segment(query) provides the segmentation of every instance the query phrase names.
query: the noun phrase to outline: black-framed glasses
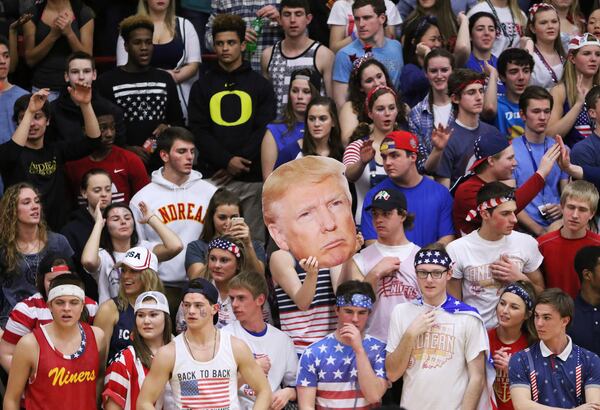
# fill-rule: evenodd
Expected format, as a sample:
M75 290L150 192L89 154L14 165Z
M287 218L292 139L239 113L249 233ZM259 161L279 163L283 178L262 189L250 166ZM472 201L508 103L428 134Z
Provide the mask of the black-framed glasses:
M445 269L443 270L430 271L422 270L416 270L416 274L418 278L422 279L426 279L430 274L433 279L440 279L448 270L449 269Z

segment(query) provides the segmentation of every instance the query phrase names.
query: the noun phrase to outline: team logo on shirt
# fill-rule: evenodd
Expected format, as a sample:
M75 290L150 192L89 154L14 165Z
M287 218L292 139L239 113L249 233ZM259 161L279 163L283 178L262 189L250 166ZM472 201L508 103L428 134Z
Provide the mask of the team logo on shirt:
M416 343L413 353L409 362L409 368L413 367L417 362L421 362L420 367L424 369L440 368L444 366L453 356L455 340L454 331L454 324L450 323L444 323L440 324L435 324L427 331L418 337Z
M210 116L213 122L221 126L230 127L241 125L247 122L251 117L253 112L252 108L252 98L247 92L239 90L226 90L216 93L211 97L209 102ZM223 117L223 107L222 100L227 97L231 103L233 97L237 97L239 100L239 117L234 121L226 121ZM234 111L229 103L225 108L230 113Z
M55 367L49 370L48 376L52 381L52 386L62 386L68 384L82 383L88 381L93 381L96 379L95 370L87 371L83 371L71 373L71 372L63 367Z
M158 212L162 218L164 225L174 221L183 220L193 220L203 224L204 222L205 212L203 215L203 206L199 206L197 210L195 209L197 205L194 203L179 203L173 204L166 205L158 209Z
M483 293L486 288L502 288L504 284L494 279L491 270L492 263L476 266L467 266L464 270L464 277L471 292L472 293L478 295ZM512 262L517 265L518 269L522 272L525 262L521 257L514 255L508 255Z
M29 173L35 175L39 175L44 176L53 175L57 169L57 165L56 158L52 159L54 160L42 162L40 163L30 162L29 169Z

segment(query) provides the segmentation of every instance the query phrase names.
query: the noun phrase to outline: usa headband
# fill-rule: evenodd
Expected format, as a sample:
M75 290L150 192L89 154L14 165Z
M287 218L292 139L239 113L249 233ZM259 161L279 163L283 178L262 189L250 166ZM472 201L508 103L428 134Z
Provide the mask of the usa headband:
M373 304L372 300L369 296L362 294L356 293L352 295L351 300L347 300L344 296L337 296L337 307L344 307L348 306L353 307L357 307L371 309Z
M514 194L511 195L500 197L490 199L485 201L478 205L476 209L473 209L468 212L465 220L468 222L472 220L477 217L478 213L484 210L494 208L504 203L514 200Z
M433 264L443 266L449 269L452 264L452 260L445 250L434 250L420 249L416 254L414 260L414 265L415 267L422 264Z
M505 289L503 293L509 292L514 294L520 297L524 302L528 310L531 310L533 307L533 302L531 298L527 292L521 287L514 283L510 283Z
M213 249L220 249L228 251L234 254L238 259L242 256L239 247L235 244L228 240L223 238L216 238L211 241L208 246L209 253Z

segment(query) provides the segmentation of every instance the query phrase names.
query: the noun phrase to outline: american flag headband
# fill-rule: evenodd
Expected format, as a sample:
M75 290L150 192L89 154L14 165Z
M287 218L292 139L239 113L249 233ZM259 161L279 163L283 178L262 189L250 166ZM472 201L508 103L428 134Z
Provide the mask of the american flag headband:
M359 57L355 54L350 55L349 58L353 66L352 71L356 73L360 68L363 64L369 60L374 59L374 56L372 51L372 47L371 45L367 45L363 47L363 49L365 53L363 56Z
M338 296L336 300L338 307L357 307L371 309L373 304L372 300L369 296L362 294L356 293L352 295L350 300L343 296Z
M211 241L208 246L209 253L213 249L220 249L228 251L232 253L239 259L241 256L240 248L236 245L230 241L222 238L218 238Z
M473 209L468 212L465 220L468 222L472 220L477 217L478 213L484 210L494 208L502 204L510 201L514 201L514 195L507 196L499 197L487 200L479 204L476 209Z
M510 283L505 289L503 293L509 292L514 294L520 297L524 302L528 310L532 311L533 307L533 302L530 296L525 289L524 289L520 286L514 283Z
M445 250L441 250L421 249L416 254L414 260L414 265L415 267L422 264L433 264L443 266L448 269L452 266L452 261L450 257Z

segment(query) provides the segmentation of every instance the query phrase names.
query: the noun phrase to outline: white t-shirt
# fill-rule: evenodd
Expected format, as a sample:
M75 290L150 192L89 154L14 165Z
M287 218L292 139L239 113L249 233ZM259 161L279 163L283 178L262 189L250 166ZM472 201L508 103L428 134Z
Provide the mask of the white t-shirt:
M539 251L537 241L529 235L514 231L510 234L497 241L489 241L482 238L476 230L469 234L448 244L447 251L454 262L453 271L453 278L462 279L462 295L465 303L477 308L488 329L497 326L497 318L494 310L499 300L500 290L504 285L494 279L489 268L491 264L497 261L502 255L506 255L515 262L523 273L529 273L538 269L544 259Z
M400 405L408 410L425 409L434 409L457 410L461 408L462 401L468 382L467 364L487 349L487 334L479 319L467 314L450 314L438 308L434 325L417 339L406 371L403 377L403 388ZM389 354L395 351L407 329L418 316L430 310L431 306L404 303L395 307L392 313L386 350Z
M124 259L126 252L113 252L114 261L109 252L102 248L99 248L99 255L100 262L98 270L95 272L87 272L97 281L99 297L98 303L101 304L105 301L118 296L120 283L120 270L114 266ZM154 247L159 244L154 242L142 241L137 246L141 246L153 252Z
M499 29L499 34L495 40L492 49L492 54L497 57L506 49L512 47L518 48L520 39L525 27L522 26L519 21L518 16L511 14L511 11L509 7L495 7L498 18L500 21L500 25L503 29ZM471 7L466 16L469 17L478 12L486 12L494 14L487 2L483 1ZM520 11L524 21L528 21L524 11ZM505 31L508 36L505 36Z
M226 326L221 330L228 332L247 343L255 358L259 358L263 356L268 356L270 360L271 366L267 376L272 392L280 390L281 386L290 387L295 387L296 383L296 374L298 366L298 358L291 338L280 330L268 324L265 334L259 336L252 334L243 328L238 320ZM243 384L238 393L242 409L252 410L256 398L255 393L248 384Z
M414 268L414 257L420 248L413 243L397 246L389 246L376 242L353 256L354 263L365 277L384 256L400 258L400 269L392 275L378 279L376 293L377 298L368 321L367 333L383 341L387 340L387 334L391 312L396 305L414 300L421 294L418 285Z
M331 8L327 23L329 26L334 25L345 26L345 32L346 36L350 36L352 32L356 32L357 28L354 23L354 19L352 11L352 1L342 0L336 0ZM393 2L389 0L385 0L387 24L393 26L402 24L402 18Z
M434 127L436 127L440 124L447 125L449 120L452 107L451 103L441 106L433 104L434 117L435 121L434 122Z

